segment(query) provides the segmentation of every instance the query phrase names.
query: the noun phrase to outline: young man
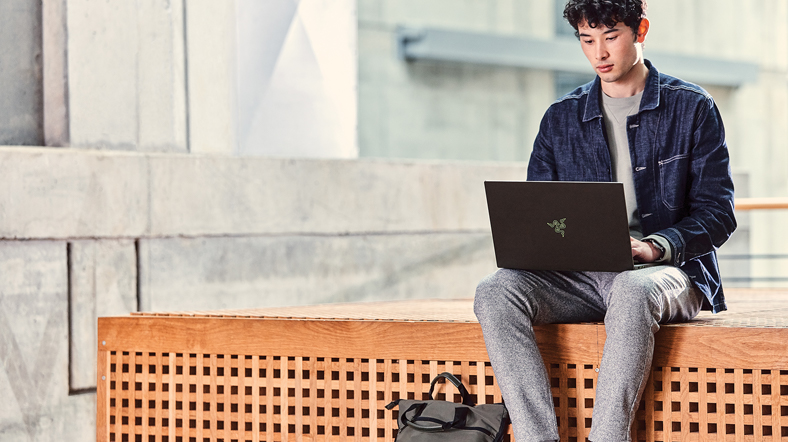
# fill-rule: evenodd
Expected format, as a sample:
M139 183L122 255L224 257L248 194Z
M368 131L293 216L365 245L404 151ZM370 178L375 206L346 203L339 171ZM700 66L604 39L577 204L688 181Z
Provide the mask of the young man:
M515 436L518 442L559 440L547 372L536 345L532 325L559 322L604 321L607 335L600 365L590 440L595 442L628 441L634 416L651 366L655 335L661 323L691 320L703 306L715 312L726 310L715 253L736 227L733 208L733 188L722 120L711 96L700 87L663 74L642 56L642 46L650 27L645 15L645 0L569 0L563 14L576 30L582 49L598 77L552 104L543 118L528 167L528 180L613 181L624 182L631 236L632 255L640 262L659 262L657 266L619 273L597 272L551 272L502 269L482 280L477 289L474 309L482 327L490 359L512 419Z

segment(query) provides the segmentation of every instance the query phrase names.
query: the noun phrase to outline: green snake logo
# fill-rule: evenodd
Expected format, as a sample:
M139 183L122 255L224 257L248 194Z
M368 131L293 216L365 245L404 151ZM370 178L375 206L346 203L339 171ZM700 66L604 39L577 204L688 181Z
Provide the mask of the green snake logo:
M567 227L565 223L566 218L564 218L559 221L557 220L552 221L552 223L547 223L549 227L554 228L554 229L556 233L560 233L563 238L565 235L565 231L563 230Z

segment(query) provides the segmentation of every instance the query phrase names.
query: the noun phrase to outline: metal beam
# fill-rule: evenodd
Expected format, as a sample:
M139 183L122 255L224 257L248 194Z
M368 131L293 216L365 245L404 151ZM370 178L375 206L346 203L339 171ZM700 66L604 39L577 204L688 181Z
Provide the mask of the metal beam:
M558 38L554 40L542 40L524 37L424 28L401 27L397 29L398 52L401 58L407 60L431 60L540 69L589 74L593 72L580 50L578 42L573 38ZM646 56L662 71L689 81L701 84L737 87L744 83L757 81L759 68L755 63L737 62L722 59L688 56L647 51Z

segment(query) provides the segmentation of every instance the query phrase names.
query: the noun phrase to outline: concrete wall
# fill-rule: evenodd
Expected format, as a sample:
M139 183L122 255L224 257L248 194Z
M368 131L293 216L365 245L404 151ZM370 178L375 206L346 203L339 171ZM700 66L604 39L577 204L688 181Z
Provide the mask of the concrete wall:
M249 10L276 22L283 18L257 2L193 0L95 1L91 0L9 1L0 4L0 144L0 226L0 398L0 441L95 440L95 318L149 308L181 309L258 306L378 297L457 296L467 287L451 273L478 274L489 257L489 243L476 218L463 205L455 208L456 194L433 189L433 176L466 191L462 176L507 175L506 169L442 166L367 164L255 160L230 156L239 154L338 157L355 157L355 3L351 0L339 2L300 2L285 33L287 45L271 48L309 50L317 62L306 82L297 75L301 59L286 49L268 65L237 56L257 50ZM314 118L272 137L239 135L240 122L260 104L254 100L239 110L238 91L246 95L261 70L273 68L301 98L288 117L312 110L313 100L324 104ZM19 148L8 145L45 145L70 149ZM460 219L459 228L445 222L445 216ZM388 254L390 244L404 259ZM283 58L290 61L289 71L281 68ZM436 215L425 208L449 210ZM335 48L345 56L332 58ZM426 214L412 221L413 212Z
M367 157L462 158L513 160L527 159L543 112L556 97L555 72L430 61L405 61L398 58L394 35L397 26L429 27L471 32L520 36L549 40L575 37L557 36L556 19L563 0L515 2L511 1L482 2L439 0L427 2L391 0L360 0L359 5L359 131L360 155ZM743 2L707 0L697 1L666 0L648 3L651 26L645 49L646 58L650 51L755 63L761 68L758 80L738 88L708 87L720 106L726 125L735 168L748 172L767 170L783 194L788 191L784 178L788 105L788 4L781 0L748 0ZM733 24L758 31L740 37L728 30ZM768 186L775 193L774 185L753 183L755 195Z
M129 1L52 0L66 4L65 26L69 32L59 35L67 55L68 114L61 114L69 128L68 145L85 148L154 152L184 152L245 155L272 155L294 157L356 158L356 16L354 0L328 2L277 0L268 1L234 0L218 2L207 0L157 0ZM52 26L60 23L57 16L48 19Z
M482 182L488 179L522 179L526 173L524 164L399 162L367 160L298 160L167 154L144 154L94 150L3 147L0 156L0 232L0 398L0 441L94 440L96 317L140 310L196 310L393 299L472 297L477 281L495 268Z
M0 241L0 272L3 276L0 290L0 398L0 441L85 441L94 440L95 404L95 395L69 395L69 321L67 254L65 241Z
M394 35L397 25L428 26L479 32L510 34L544 38L553 37L553 2L537 1L506 1L484 2L441 0L435 1L359 0L359 153L365 157L398 158L415 158L518 161L527 160L544 111L555 98L552 72L450 63L426 62L409 63L398 59Z

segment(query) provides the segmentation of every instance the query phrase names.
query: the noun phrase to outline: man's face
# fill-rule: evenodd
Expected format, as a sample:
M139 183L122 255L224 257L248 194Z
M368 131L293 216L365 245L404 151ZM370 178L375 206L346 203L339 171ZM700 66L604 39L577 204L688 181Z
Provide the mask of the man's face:
M630 74L634 74L631 69L639 60L639 54L635 44L637 40L635 33L621 21L613 29L601 24L592 29L585 21L578 25L581 46L585 55L602 81L608 83L622 83L630 79Z

